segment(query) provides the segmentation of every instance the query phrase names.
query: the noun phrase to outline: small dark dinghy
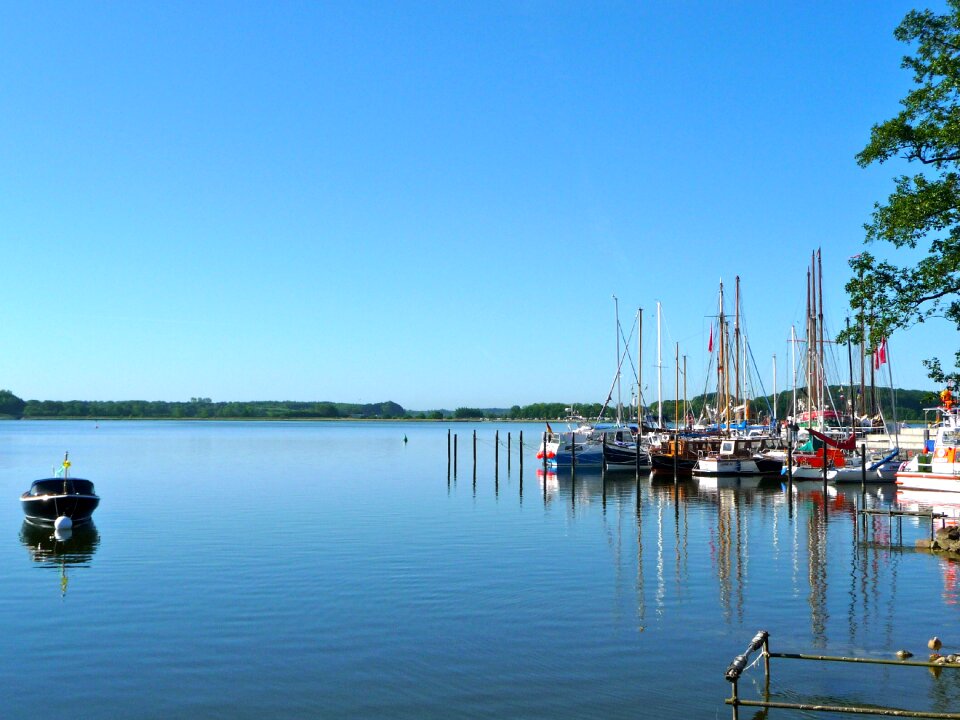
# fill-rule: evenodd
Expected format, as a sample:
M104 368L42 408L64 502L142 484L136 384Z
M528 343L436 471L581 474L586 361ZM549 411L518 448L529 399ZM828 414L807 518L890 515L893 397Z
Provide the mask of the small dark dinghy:
M36 480L32 484L30 490L22 494L20 500L27 520L32 523L44 525L52 525L58 529L67 528L89 522L94 511L97 507L100 499L95 493L93 483L89 480L69 476L70 461L66 453L60 469L55 477Z

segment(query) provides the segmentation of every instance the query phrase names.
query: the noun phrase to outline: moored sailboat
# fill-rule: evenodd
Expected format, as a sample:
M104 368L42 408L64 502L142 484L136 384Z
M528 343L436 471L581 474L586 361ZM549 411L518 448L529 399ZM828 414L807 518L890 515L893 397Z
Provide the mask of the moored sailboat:
M960 492L960 408L953 407L951 398L945 406L936 409L940 417L932 452L919 454L900 466L896 474L897 487L906 489Z
M748 431L750 402L747 393L741 389L741 378L744 388L748 386L746 355L746 338L741 336L740 321L740 282L737 276L734 331L732 344L727 336L727 323L724 306L723 282L720 283L717 346L717 361L716 424L720 437L716 446L698 456L691 470L692 474L698 476L747 476L779 473L782 462L777 458L764 455L768 440L773 440L768 427L756 430L755 435ZM728 366L732 366L734 379L732 394ZM711 325L711 340L709 350L713 350L713 329ZM738 432L746 432L743 437ZM742 431L734 428L742 427Z

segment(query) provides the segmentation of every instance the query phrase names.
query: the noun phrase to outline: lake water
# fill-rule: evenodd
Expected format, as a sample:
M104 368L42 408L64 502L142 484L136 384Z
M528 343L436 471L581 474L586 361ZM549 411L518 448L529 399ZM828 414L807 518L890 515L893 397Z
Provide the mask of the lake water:
M452 424L459 446L457 478L447 478L447 425L423 423L20 422L0 423L0 634L0 717L167 718L595 718L730 717L724 669L759 629L769 630L773 651L885 657L903 647L925 659L927 638L938 634L951 651L960 652L958 564L911 549L928 528L904 520L905 550L886 548L890 525L884 517L871 520L871 546L854 533L857 488L824 497L816 485L789 498L777 482L754 489L720 488L620 475L539 476L533 452L541 425ZM936 678L926 668L867 667L774 660L771 691L779 700L831 702L847 700L947 711L960 709L960 673L948 670ZM32 479L47 475L69 449L73 475L93 480L102 499L93 533L78 533L62 547L23 526L18 497ZM757 697L763 673L754 668L741 683L742 696ZM867 504L883 508L894 492L872 489ZM526 462L521 478L517 451L519 430L524 430ZM478 462L474 481L471 438L478 431ZM494 468L494 435L500 429L500 470ZM506 432L512 435L512 465L507 469Z

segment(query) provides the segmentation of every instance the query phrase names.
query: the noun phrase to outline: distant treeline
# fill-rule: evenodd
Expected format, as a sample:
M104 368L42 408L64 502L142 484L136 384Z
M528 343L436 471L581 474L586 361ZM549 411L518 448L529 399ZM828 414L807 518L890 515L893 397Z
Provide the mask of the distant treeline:
M918 421L924 419L924 408L937 407L940 403L938 393L932 391L895 389L893 394L896 405L896 413L892 413L891 388L877 388L873 395L867 389L867 407L874 403L887 421ZM558 419L573 415L593 420L601 417L601 404L536 403L525 406L514 406L505 412L500 411L499 416L511 419ZM687 409L698 419L705 405L716 408L716 395L711 394L699 395L688 400ZM762 414L768 419L773 409L773 395L751 400L750 415L754 420ZM783 419L791 414L792 391L778 393L776 418ZM844 386L832 386L829 391L837 410L848 408L849 394ZM679 404L672 400L664 400L663 405L663 416L666 421L674 421L678 409L681 416L683 412L682 400ZM615 418L615 408L607 406L601 418L608 420ZM624 407L624 417L636 419L636 408ZM654 402L648 406L648 412L654 416L658 415L658 404ZM866 413L874 416L875 411ZM858 407L862 407L858 399Z
M563 403L535 403L524 406L515 405L501 414L504 417L515 420L531 420L564 418L572 415L590 420L596 420L601 417L601 411L604 406L600 403L577 404ZM604 412L602 418L611 420L616 418L616 409L608 406ZM626 408L627 417L630 411Z
M84 401L20 400L7 391L0 391L0 414L25 418L130 418L183 419L305 419L336 418L402 418L408 416L403 407L391 401L368 404L358 404L327 402L262 401L236 402L214 402L208 398L193 398L188 402L146 401Z
M474 420L478 419L553 420L575 415L590 420L615 418L615 408L600 404L536 403L508 408L482 408L460 407L453 411L442 410L411 411L392 401L368 404L286 401L213 402L210 398L192 398L187 402L147 401L84 401L22 400L8 390L0 390L0 416L19 418L154 419L432 419ZM939 405L937 392L918 390L895 390L897 420L915 421L923 419L923 409ZM697 418L705 404L715 406L714 394L696 396L688 402L688 408ZM882 409L886 419L892 420L890 389L876 390L876 402ZM751 400L751 418L760 414L769 415L773 396ZM792 394L788 391L779 394L777 418L788 416ZM831 387L831 394L838 409L847 401L843 387ZM664 420L674 421L676 404L671 400L663 403ZM635 409L624 408L625 417L635 417ZM653 403L647 410L657 416L657 404Z
M872 411L868 410L867 415L873 416L879 410L887 421L918 421L925 419L923 409L937 407L940 403L938 392L931 391L895 389L892 397L890 388L878 388L873 392L867 388L867 408L874 407ZM828 391L834 407L839 411L848 409L851 398L848 389L843 386L831 386ZM688 401L688 408L695 417L699 417L705 404L711 407L717 407L714 393L694 397ZM760 414L769 415L773 407L773 396L770 395L751 400L750 418L755 418ZM792 413L792 390L778 393L776 418L783 419ZM674 400L663 401L663 418L673 421L676 407ZM657 415L657 403L653 403L649 411ZM863 408L861 400L856 398L857 408ZM891 409L895 401L896 413ZM797 397L803 397L802 391Z

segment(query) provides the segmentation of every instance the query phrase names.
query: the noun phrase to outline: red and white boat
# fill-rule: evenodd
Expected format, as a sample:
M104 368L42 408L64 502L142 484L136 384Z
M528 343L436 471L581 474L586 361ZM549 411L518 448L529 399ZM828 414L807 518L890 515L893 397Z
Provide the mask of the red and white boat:
M900 466L896 474L897 487L908 489L954 492L960 493L960 408L956 408L951 406L938 408L942 420L936 427L936 435L933 451L919 454Z

